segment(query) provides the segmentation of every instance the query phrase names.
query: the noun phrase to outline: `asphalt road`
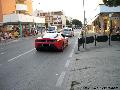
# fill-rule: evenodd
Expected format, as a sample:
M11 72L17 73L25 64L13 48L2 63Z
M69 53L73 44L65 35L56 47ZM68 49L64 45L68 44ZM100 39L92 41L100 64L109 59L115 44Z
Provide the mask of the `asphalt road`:
M45 51L37 52L34 47L34 38L21 39L13 41L14 42L4 44L0 46L0 90L63 90L65 89L63 83L66 76L66 70L68 67L70 62L70 58L71 58L74 52L75 47L77 43L78 32L75 32L75 36L71 38L69 38L69 46L66 48L65 48L64 52L49 51Z

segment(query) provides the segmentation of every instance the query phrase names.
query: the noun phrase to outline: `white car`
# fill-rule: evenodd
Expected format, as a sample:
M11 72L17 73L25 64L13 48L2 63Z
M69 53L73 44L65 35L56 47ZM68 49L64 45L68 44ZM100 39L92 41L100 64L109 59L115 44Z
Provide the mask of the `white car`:
M57 33L57 27L55 26L52 26L48 27L47 33Z
M63 34L65 36L70 36L70 37L74 36L74 30L71 28L64 28L63 31L62 35Z

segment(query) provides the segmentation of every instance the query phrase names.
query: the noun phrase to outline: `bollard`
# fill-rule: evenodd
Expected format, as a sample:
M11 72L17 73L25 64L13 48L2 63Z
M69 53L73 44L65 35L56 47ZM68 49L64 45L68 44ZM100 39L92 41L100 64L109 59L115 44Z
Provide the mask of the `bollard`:
M82 32L82 36L83 44L83 49L84 47L84 41L83 30Z
M96 34L95 36L95 47L96 45Z
M79 46L79 37L78 40L78 51L80 51Z
M109 47L111 44L111 37L110 39L111 35L110 33L109 36Z

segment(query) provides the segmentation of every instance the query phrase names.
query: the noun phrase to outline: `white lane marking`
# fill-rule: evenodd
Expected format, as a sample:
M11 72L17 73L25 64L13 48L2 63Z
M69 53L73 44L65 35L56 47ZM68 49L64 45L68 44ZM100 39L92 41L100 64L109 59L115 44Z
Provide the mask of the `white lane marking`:
M74 50L76 46L77 42L77 40L76 40L73 48L70 54L69 53L69 58L71 58L73 56Z
M61 86L66 73L64 70L64 73L63 71L57 81L56 86L56 87L60 87Z
M77 43L77 39L75 42L74 49L75 49Z
M75 44L70 54L69 53L69 58L72 58L74 51L75 48L77 43L77 39L75 42ZM68 67L70 63L71 59L67 60L67 61L65 65L65 68L69 68Z
M56 74L57 77L59 74Z
M12 61L24 55L33 51L34 50L36 50L34 49L36 48L32 49L24 53L17 56L13 58L8 60L8 62Z
M65 65L65 68L68 68L69 65L71 60L70 59L68 60L67 61Z
M0 54L2 55L6 53L2 52Z
M5 49L3 48L1 47L1 49Z
M74 47L69 55L69 59L70 58L72 57L74 52Z

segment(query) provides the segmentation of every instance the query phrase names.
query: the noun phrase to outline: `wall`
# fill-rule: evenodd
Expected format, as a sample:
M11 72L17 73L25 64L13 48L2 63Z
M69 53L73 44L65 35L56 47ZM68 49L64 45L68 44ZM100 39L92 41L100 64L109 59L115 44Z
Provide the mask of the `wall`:
M32 0L26 0L27 7L28 11L28 14L31 15L33 10L32 9Z
M4 15L12 13L16 11L16 1L14 0L0 0L2 4L1 7L2 5L2 9L3 15Z
M2 9L1 0L0 1L0 21L1 23L3 18L2 15Z

